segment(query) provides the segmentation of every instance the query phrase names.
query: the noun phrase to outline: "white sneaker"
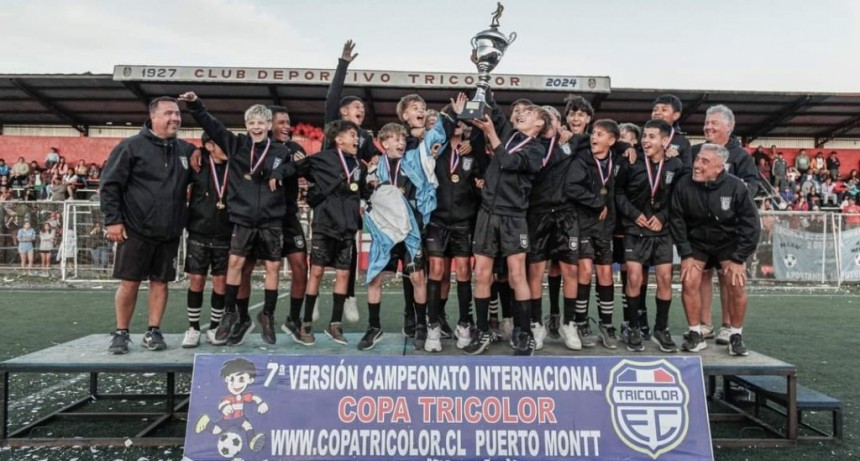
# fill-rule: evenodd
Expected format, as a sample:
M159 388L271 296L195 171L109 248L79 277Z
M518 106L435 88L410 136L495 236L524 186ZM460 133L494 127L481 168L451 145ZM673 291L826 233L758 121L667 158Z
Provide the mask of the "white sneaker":
M214 344L215 340L216 330L211 328L206 331L206 335L207 343L212 344Z
M574 322L567 322L559 327L559 332L565 343L566 347L572 350L582 350L582 344L579 336L577 327Z
M441 337L441 328L439 324L433 324L428 328L427 337L424 346L424 350L428 352L442 352Z
M319 299L317 299L314 305L312 317L312 321L315 322L318 320L319 316Z
M468 324L463 325L458 323L455 331L455 335L457 339L456 345L457 349L461 350L468 346L471 342L471 326Z
M360 319L356 301L355 297L350 297L345 300L343 313L345 321L352 323L357 323ZM315 308L315 313L317 312Z
M194 329L193 327L189 327L184 336L182 343L182 348L196 348L199 344L201 334L199 330Z
M721 326L718 335L716 336L715 343L721 345L728 345L731 334L730 328L726 326Z
M532 333L535 343L535 350L541 350L544 345L544 341L547 335L547 330L545 326L536 322L531 324L531 329Z
M502 318L502 321L500 327L501 333L501 337L503 341L508 341L511 339L514 327L513 326L513 319L509 317Z

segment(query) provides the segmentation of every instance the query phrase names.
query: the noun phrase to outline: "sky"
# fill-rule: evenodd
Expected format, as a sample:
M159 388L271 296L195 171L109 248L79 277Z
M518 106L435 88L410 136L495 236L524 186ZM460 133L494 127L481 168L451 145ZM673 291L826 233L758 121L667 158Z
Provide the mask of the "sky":
M4 1L0 11L0 35L5 56L0 62L0 74L35 73L112 73L114 64L301 68L334 68L345 40L354 39L358 55L350 69L420 71L475 72L469 58L471 36L488 27L497 3L493 0L246 0L151 0L145 1L69 0ZM500 30L504 33L516 32L518 36L494 72L501 74L609 76L615 88L692 89L860 93L860 0L505 0Z

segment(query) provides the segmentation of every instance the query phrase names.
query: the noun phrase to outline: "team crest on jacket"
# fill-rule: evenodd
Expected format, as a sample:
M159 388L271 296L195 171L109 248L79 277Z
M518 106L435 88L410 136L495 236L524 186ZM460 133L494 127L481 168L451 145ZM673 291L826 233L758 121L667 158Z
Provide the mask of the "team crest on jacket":
M578 249L578 237L569 237L569 249L572 251L577 251Z
M359 181L361 176L361 172L360 168L356 168L352 173L353 181Z
M526 249L528 248L528 234L520 234L519 237L519 241L521 248Z
M730 210L731 206L731 196L722 196L720 197L721 203L721 208L724 212Z
M572 152L569 143L566 143L561 145L561 148L565 155L571 155Z
M666 360L643 362L624 359L611 370L606 395L611 411L613 429L620 440L632 449L655 459L679 446L686 436L689 428L689 392L681 377L681 372Z
M669 185L670 183L671 185L674 175L674 171L667 171L666 173L665 180L665 184Z
M296 248L304 248L305 244L305 242L304 237L300 235L296 235L295 237L294 235L294 240Z
M182 165L185 170L189 169L188 168L188 158L185 156L180 156L179 158Z
M274 169L273 170L278 168L282 162L283 161L279 158L275 158L274 161L272 169Z
M462 159L462 167L463 171L470 171L472 167L473 161L472 157L467 157Z

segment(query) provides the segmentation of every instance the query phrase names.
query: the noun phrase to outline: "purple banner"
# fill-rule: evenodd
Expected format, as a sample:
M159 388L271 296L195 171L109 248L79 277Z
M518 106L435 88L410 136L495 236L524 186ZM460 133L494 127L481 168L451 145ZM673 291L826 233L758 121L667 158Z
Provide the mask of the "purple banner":
M191 461L254 460L478 460L647 459L696 461L713 459L701 364L698 356L646 357L548 357L312 356L266 355L242 356L199 354L195 359L184 456Z

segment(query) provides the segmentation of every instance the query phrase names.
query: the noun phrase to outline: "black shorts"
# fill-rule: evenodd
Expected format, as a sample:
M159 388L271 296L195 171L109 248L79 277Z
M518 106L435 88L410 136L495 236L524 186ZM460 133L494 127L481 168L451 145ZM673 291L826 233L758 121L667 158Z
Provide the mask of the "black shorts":
M307 251L305 234L297 215L291 214L284 219L283 228L283 243L282 256L285 257L291 254L298 253L306 253Z
M528 262L533 263L554 260L569 264L577 264L579 257L579 225L576 213L573 209L564 211L529 215L528 220L529 235L532 247L528 255Z
M409 253L404 242L399 242L391 250L391 257L388 263L383 270L383 272L396 272L398 267L398 263L401 263L402 273L408 276L414 272L420 270L424 270L424 255L420 247L414 258Z
M425 229L425 234L424 243L426 250L426 254L430 257L448 258L457 257L472 257L472 229L468 222L460 225L448 225L431 220Z
M625 259L624 235L613 235L612 244L613 250L612 255L612 260L613 264L623 264L626 262Z
M338 270L350 270L353 252L355 251L355 237L349 237L342 239L332 237L317 233L312 235L311 258L311 264L315 266L332 267Z
M481 208L478 215L472 243L474 254L495 258L497 256L506 257L515 254L528 252L530 248L527 222L525 217L516 217L493 214Z
M714 269L721 269L721 263L725 261L730 261L733 254L737 246L737 242L733 241L716 247L712 246L698 246L691 243L692 253L692 257L697 260L705 263L704 270Z
M138 281L149 280L164 282L169 282L176 279L176 271L177 255L180 239L159 242L147 241L130 235L125 241L117 246L113 277L122 280Z
M185 272L190 274L206 276L209 272L213 276L221 276L227 273L230 246L230 242L210 242L200 241L189 238L186 241Z
M280 261L282 257L283 233L281 226L259 228L261 227L247 227L235 224L230 245L230 254L245 257L253 258L258 260L275 261Z
M635 262L645 265L655 266L663 264L671 264L673 260L673 245L670 234L656 236L646 236L626 235L623 244L625 259L627 261Z
M580 238L579 258L593 260L593 264L598 265L612 265L612 240L611 236L592 236L594 237Z

